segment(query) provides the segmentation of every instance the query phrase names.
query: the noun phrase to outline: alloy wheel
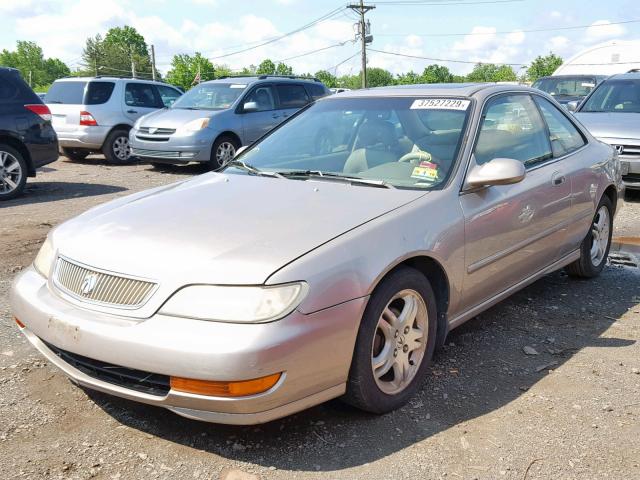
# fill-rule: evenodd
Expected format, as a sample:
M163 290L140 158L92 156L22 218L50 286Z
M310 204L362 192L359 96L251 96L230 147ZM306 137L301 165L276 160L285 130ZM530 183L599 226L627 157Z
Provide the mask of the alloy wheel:
M376 383L380 390L389 395L395 395L409 386L418 371L423 360L427 343L428 327L429 320L426 305L421 295L413 290L407 289L399 292L390 300L379 318L374 337L371 352L371 365Z
M593 265L596 266L600 265L606 253L609 242L610 226L610 220L609 211L607 207L603 205L598 210L593 222L591 229L592 242L590 252L591 260Z
M23 171L22 173L22 168L17 158L10 153L5 151L0 151L0 193L4 194L8 194L17 189L22 179Z
M234 158L236 152L236 148L232 143L227 141L221 142L216 151L216 160L219 166L219 167L223 167L230 161Z
M131 155L131 149L129 144L129 140L126 136L122 136L116 138L113 143L113 151L115 155L119 160L124 161L128 160Z

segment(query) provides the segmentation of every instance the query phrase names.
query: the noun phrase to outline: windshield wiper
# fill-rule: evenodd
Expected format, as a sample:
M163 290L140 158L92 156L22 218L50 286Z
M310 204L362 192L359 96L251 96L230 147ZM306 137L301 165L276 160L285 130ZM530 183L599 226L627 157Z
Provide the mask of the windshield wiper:
M240 160L232 160L227 162L225 166L232 166L243 170L255 175L270 177L281 178L285 178L285 176L277 172L264 171L260 170L255 167L244 162Z
M363 185L381 188L387 188L394 189L395 187L389 183L383 180L366 179L359 177L355 177L317 170L295 170L291 171L285 171L277 172L282 176L287 178L296 177L305 177L322 178L330 180L340 181L346 183Z

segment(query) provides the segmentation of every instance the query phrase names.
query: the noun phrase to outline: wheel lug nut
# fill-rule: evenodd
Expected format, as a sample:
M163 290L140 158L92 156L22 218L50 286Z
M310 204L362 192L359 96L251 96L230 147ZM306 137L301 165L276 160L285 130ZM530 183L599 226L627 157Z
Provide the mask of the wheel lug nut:
M397 338L399 335L399 333L396 329L394 336L394 338Z
M404 333L407 334L408 334L410 329L409 328L407 325L404 329Z
M394 350L393 356L396 357L397 357L398 353L398 351L399 350L395 349Z
M408 345L405 344L403 347L403 351L405 354L408 350Z

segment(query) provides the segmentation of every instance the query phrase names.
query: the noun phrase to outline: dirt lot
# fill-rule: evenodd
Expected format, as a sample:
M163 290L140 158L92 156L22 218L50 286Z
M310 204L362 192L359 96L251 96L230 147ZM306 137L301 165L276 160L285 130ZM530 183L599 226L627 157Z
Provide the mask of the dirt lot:
M327 478L332 479L640 479L640 270L612 264L596 281L576 281L557 271L451 333L446 347L438 353L419 396L402 410L380 417L363 414L334 401L286 419L257 427L230 427L189 421L162 409L145 406L77 388L30 347L15 328L6 298L14 273L30 263L50 227L97 204L142 189L188 178L199 170L188 167L159 172L144 164L113 168L96 159L74 164L61 158L30 183L25 197L0 205L0 477L36 479L217 479L223 477L245 479ZM640 235L640 199L631 199L616 220L616 235ZM228 469L238 469L245 474L228 475Z

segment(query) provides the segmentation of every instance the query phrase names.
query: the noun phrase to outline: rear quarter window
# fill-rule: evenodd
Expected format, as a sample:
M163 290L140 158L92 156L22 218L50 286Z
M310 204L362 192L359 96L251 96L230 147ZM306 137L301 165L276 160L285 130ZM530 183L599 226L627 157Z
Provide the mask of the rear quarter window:
M306 85L307 91L309 95L314 101L327 95L331 92L322 84L316 84L310 83Z
M89 83L84 96L84 104L89 105L105 104L110 98L115 86L114 82L95 81ZM49 98L47 93L47 99Z
M0 103L7 103L17 99L19 95L19 89L16 83L9 74L0 74Z

